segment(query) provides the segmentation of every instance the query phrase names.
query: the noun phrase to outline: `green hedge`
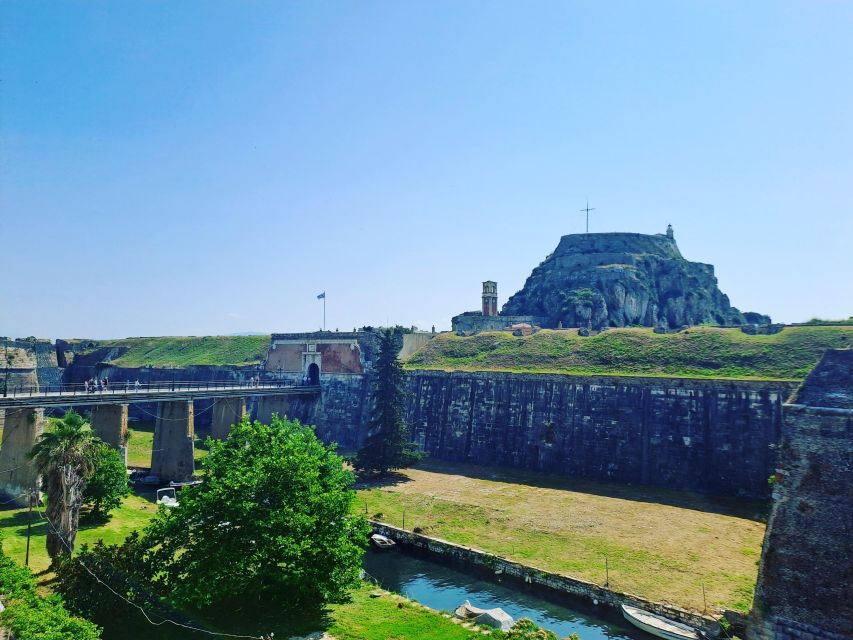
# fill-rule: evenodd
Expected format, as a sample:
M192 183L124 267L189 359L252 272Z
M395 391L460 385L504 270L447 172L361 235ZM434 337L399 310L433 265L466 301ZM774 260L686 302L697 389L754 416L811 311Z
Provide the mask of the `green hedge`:
M98 640L102 637L99 627L86 620L72 616L64 607L61 597L53 595L42 598L37 594L36 583L30 570L17 564L5 555L0 555L0 595L6 608L0 615L0 624L15 634L16 640Z

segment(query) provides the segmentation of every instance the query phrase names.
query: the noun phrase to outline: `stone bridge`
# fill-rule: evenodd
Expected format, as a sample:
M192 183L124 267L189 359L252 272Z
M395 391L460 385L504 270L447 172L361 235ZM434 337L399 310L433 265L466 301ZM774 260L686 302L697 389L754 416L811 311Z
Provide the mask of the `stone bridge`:
M52 389L32 388L12 391L0 397L0 425L4 426L0 450L0 491L16 502L25 505L27 491L37 486L37 472L27 455L44 429L45 409L84 406L92 408L92 427L96 434L110 445L126 451L129 404L134 403L157 403L151 473L160 477L162 481L187 481L194 474L194 400L214 399L211 433L214 438L225 438L231 425L240 421L246 413L246 398L258 398L258 416L268 420L272 413L287 414L290 399L320 396L319 385L287 386L282 384L214 383L173 382L150 385L119 385L111 389L88 392L79 385L72 388L65 384Z

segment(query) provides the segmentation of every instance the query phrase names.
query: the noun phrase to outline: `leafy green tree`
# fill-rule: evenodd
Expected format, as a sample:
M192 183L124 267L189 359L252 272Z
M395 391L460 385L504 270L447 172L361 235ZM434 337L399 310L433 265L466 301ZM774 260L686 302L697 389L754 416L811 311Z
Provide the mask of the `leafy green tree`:
M265 605L320 609L325 603L340 602L360 583L361 559L370 527L362 517L351 515L353 474L346 469L333 447L324 447L309 426L274 416L270 425L246 419L233 427L226 441L207 440L211 451L204 460L205 482L181 491L179 508L161 509L144 534L150 575L157 588L177 604L201 607L230 601L250 605L264 601Z
M51 420L51 428L42 434L29 455L34 461L46 484L47 500L46 514L48 521L46 545L53 564L60 555L72 555L79 524L79 515L83 500L83 491L87 480L95 470L98 447L102 442L95 437L89 424L76 412L69 410L62 419Z
M109 635L119 635L123 628L136 628L147 623L138 609L129 605L113 592L121 593L127 599L143 608L147 613L157 619L165 617L178 621L185 620L181 614L165 604L153 590L148 577L144 558L148 550L147 545L138 531L134 531L120 544L107 545L101 539L92 546L83 545L73 559L66 558L57 564L55 589L63 598L70 610L103 626ZM100 581L93 578L92 573L99 577Z
M384 475L389 471L410 466L422 458L423 454L417 450L417 446L409 440L409 430L403 416L404 380L404 372L400 361L397 356L400 349L400 332L395 329L385 329L380 332L379 346L375 369L375 375L373 393L373 407L369 433L353 464L356 470L367 475Z
M108 518L110 512L120 506L124 498L131 494L125 465L118 451L103 442L97 446L97 450L94 471L86 482L83 494L83 504L91 507L87 517L95 521L102 521Z

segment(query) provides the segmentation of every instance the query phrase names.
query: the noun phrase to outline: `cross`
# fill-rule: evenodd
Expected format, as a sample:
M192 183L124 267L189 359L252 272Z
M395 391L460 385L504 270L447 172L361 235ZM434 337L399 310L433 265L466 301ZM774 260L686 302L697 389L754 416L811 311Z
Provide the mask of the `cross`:
M586 232L588 235L589 231L589 212L595 210L595 208L590 208L588 205L588 199L585 208L580 210L581 212L585 212L586 214Z

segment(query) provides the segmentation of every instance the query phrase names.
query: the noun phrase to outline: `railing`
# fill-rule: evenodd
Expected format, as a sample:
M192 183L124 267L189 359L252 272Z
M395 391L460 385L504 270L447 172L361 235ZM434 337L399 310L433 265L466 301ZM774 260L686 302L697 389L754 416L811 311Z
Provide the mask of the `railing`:
M274 380L214 381L183 381L177 380L145 382L133 381L114 382L107 380L106 385L102 381L94 383L62 383L50 385L5 385L0 379L0 398L15 398L53 395L58 396L87 396L98 397L139 393L226 390L262 390L299 387L313 387L318 385L307 380L296 381L279 379Z

